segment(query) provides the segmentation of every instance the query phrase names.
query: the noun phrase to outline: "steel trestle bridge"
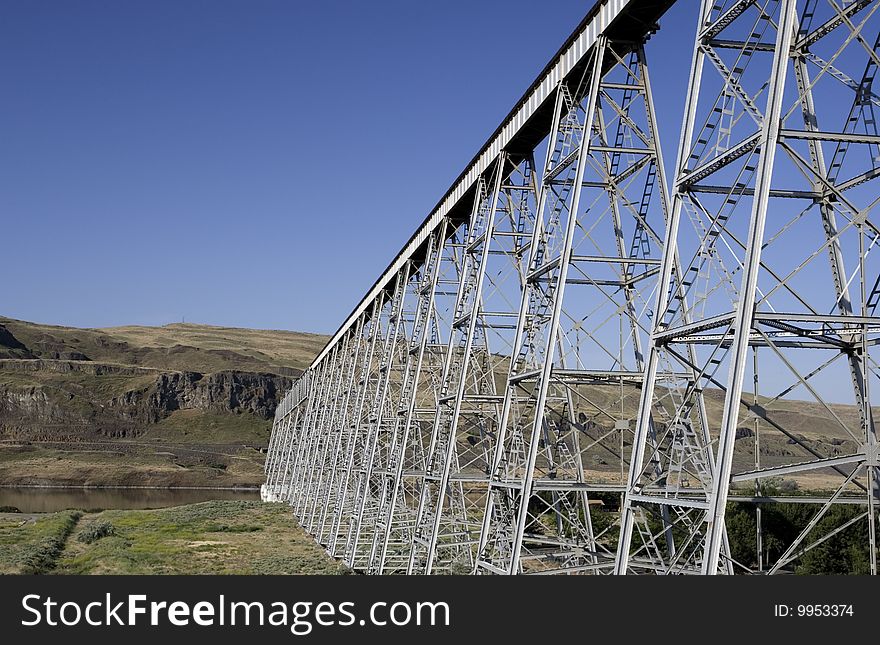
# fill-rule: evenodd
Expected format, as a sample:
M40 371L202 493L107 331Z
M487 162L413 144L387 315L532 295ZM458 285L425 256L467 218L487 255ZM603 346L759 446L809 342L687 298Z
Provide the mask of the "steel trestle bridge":
M859 561L848 569L876 574L880 458L871 402L878 385L880 277L880 136L875 115L880 99L872 85L880 63L880 0L679 0L693 6L693 54L675 168L664 169L645 45L675 0L600 0L278 406L268 451L263 499L290 503L297 520L330 554L365 573L638 574L791 573L843 538ZM771 531L769 517L782 507L799 509L802 522L786 534Z

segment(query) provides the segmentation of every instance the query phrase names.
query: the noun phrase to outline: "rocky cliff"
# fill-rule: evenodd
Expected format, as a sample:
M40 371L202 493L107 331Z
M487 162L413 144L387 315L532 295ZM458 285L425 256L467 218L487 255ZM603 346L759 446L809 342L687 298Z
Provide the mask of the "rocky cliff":
M253 485L261 482L263 460L276 405L325 338L313 335L188 325L153 328L128 327L102 330L53 327L0 318L0 484L125 485Z
M0 439L72 441L98 436L113 437L138 437L179 409L219 414L247 414L261 420L271 420L278 402L291 383L289 376L229 370L207 374L196 372L164 372L152 369L77 361L36 359L28 360L8 360L0 360Z
M292 383L290 378L278 375L231 371L225 371L205 375L195 372L160 373L150 387L137 390L131 390L109 401L108 407L118 411L123 418L155 423L176 410L187 409L221 413L248 413L265 420L273 418L277 403Z

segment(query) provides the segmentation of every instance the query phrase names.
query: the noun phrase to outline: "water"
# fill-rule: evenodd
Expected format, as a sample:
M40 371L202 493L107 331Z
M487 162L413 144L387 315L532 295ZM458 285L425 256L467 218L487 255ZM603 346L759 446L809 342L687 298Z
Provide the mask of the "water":
M0 506L13 506L26 513L53 512L70 508L91 511L114 509L140 509L161 508L214 500L248 500L257 501L261 498L258 490L177 489L103 488L99 489L65 488L0 488Z

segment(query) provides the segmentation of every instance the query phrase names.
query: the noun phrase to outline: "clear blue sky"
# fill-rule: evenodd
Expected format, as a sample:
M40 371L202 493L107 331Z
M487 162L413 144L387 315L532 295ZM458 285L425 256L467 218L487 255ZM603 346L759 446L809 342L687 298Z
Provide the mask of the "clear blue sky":
M192 0L124 2L87 0L0 0L0 237L0 314L27 320L88 327L181 321L330 333L335 330L592 5L594 0L478 0L341 2ZM672 9L648 48L665 151L672 168L694 29L695 0Z

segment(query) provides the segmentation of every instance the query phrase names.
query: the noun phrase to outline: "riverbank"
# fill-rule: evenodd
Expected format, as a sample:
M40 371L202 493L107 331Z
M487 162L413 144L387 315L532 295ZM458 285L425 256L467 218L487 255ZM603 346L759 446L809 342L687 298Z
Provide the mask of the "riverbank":
M48 513L71 509L97 512L110 509L133 510L165 508L214 500L228 500L259 501L259 488L188 488L128 487L58 487L54 486L0 487L0 510L7 507L25 513Z
M218 437L218 443L186 443L187 435L182 434L178 441L144 439L137 441L123 439L103 442L73 442L66 444L51 442L0 442L0 486L11 487L53 486L72 487L220 488L257 487L264 482L263 466L265 455L262 448L230 443L227 437Z
M71 510L42 514L0 513L0 574L339 574L348 572L345 566L329 557L296 523L286 505L224 500L205 502L155 510L114 510L92 513Z

